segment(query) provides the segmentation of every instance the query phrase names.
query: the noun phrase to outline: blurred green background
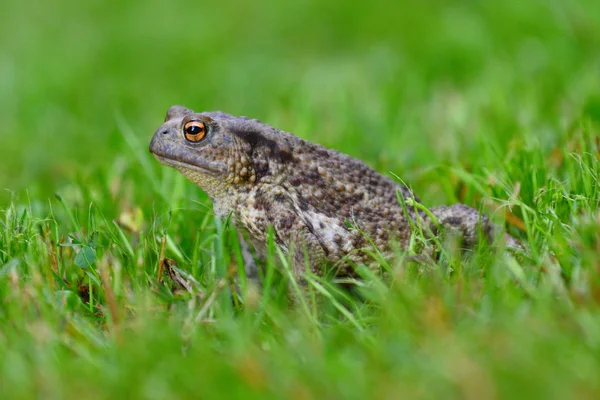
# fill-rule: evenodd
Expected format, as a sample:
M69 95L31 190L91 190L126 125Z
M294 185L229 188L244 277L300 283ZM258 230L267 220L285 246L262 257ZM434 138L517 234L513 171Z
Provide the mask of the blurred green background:
M481 143L491 139L496 144L484 147L498 156L499 166L514 140L522 140L524 131L547 151L567 140L559 133L584 112L599 120L600 1L540 0L516 1L372 1L364 3L341 1L162 1L8 1L0 4L0 183L2 204L13 194L43 199L76 180L81 184L107 178L108 171L136 179L137 159L149 157L145 147L170 105L179 103L198 110L218 110L255 117L303 137L360 157L381 170L396 172L431 200L451 201L427 169L444 164L491 168L488 156L480 166ZM138 141L127 144L122 131L129 130Z
M600 188L600 0L425 1L219 1L0 1L0 8L0 398L250 398L398 398L399 393L409 398L598 398L600 391L600 234ZM385 282L374 276L359 282L366 299L346 299L342 307L335 296L309 311L285 307L285 284L243 294L243 306L233 302L224 289L226 273L239 262L234 232L215 222L206 195L173 170L160 165L148 153L148 142L171 104L248 116L363 159L382 172L394 172L414 188L427 206L461 202L484 210L522 241L528 252L526 258L494 253L484 245L465 259L445 252L433 266L394 260ZM162 255L173 259L194 290L184 291L159 268ZM265 266L279 268L275 255Z

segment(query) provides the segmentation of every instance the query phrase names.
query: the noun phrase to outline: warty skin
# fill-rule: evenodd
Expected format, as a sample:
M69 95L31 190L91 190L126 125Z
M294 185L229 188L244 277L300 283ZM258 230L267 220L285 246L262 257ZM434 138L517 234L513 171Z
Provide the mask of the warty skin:
M377 172L358 159L307 141L253 119L232 116L222 112L196 112L181 106L172 106L151 141L150 150L161 163L175 168L209 195L212 200L215 214L220 217L228 217L248 235L259 256L265 252L269 227L273 227L276 243L293 256L293 274L300 279L306 269L306 256L312 273L322 274L326 266L334 266L337 276L353 274L352 264L376 265L369 254L373 244L384 257L391 255L393 247L408 248L411 235L411 221L433 234L451 231L459 235L464 248L472 248L482 235L490 242L496 237L498 229L476 210L462 204L429 208L436 221L432 221L427 214L412 207L403 208L399 197L419 202L418 198L406 187ZM504 240L508 248L521 248L516 240L505 233Z

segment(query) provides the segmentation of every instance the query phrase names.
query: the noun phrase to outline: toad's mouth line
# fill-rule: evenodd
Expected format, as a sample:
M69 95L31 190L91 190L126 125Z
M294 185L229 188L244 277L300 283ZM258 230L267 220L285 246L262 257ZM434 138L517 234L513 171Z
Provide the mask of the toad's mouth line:
M176 160L169 158L153 153L156 159L163 164L169 166L176 168L180 168L194 170L201 173L209 174L215 176L222 174L222 172L218 168L207 165L206 164L200 165L191 164L183 161Z

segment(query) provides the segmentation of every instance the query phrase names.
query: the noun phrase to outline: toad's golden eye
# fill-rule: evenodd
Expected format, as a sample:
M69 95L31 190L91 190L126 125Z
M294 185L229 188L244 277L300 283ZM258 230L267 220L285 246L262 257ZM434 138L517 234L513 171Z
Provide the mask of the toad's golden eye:
M185 124L184 129L185 138L189 141L193 143L197 143L204 139L206 135L206 126L204 122L200 121L190 121Z

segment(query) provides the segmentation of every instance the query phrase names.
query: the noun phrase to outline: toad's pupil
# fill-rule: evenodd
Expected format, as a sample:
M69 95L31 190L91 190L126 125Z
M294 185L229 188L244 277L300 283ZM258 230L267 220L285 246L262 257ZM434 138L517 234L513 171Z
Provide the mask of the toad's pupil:
M197 125L192 125L187 128L187 133L191 135L195 135L201 133L203 130L204 129Z

